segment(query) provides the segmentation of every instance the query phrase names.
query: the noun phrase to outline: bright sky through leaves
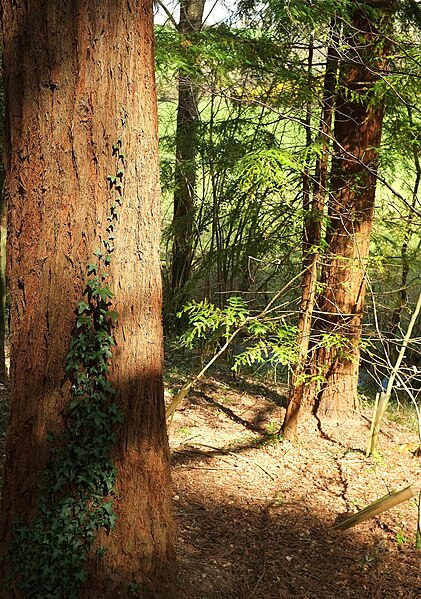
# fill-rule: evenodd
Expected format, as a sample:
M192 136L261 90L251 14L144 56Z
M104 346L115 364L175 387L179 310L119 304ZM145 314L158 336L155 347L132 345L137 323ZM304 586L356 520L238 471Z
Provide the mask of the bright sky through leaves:
M213 25L227 19L233 8L231 1L219 0L211 0L206 2L204 13L207 25ZM179 19L179 2L176 0L170 0L162 2L174 18L178 24ZM164 9L157 2L155 5L155 24L164 24L168 21L168 17Z

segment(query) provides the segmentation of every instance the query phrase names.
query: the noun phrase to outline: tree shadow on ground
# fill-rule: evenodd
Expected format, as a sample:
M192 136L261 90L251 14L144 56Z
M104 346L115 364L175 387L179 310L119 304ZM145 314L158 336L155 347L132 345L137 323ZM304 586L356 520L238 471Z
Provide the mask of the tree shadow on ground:
M229 418L233 421L247 429L257 433L264 434L265 430L263 426L262 417L255 418L251 421L247 420L236 414L234 410L219 402L215 400L204 392L200 390L195 393L209 404L220 411L224 413ZM264 412L266 416L268 410L266 409Z
M279 407L285 408L287 404L287 391L288 385L285 383L271 383L267 381L252 380L245 375L238 374L234 375L230 370L227 374L222 368L218 373L218 379L222 381L232 389L239 390L251 395L257 396L261 396L277 405ZM282 393L279 392L280 387L282 384Z
M234 382L232 380L227 382L224 376L218 376L218 379L212 379L208 378L197 383L196 387L196 391L191 394L190 399L193 404L195 400L195 396L204 399L207 403L212 405L217 409L224 413L232 420L252 431L262 434L267 432L266 426L273 417L279 419L279 408L286 408L287 402L286 396L279 393L277 389L265 384L253 383L245 379L238 380ZM245 407L237 401L239 392L248 396L256 398L257 401L261 400L261 407L257 408L253 408L253 418L244 418L237 413L236 408L240 405L243 412ZM223 392L221 392L221 383L227 387L228 392L234 392L237 399L232 401L232 407L227 407Z
M285 505L278 498L257 504L246 497L220 503L217 497L206 496L206 490L192 489L185 480L179 479L175 486L175 515L179 525L178 558L180 574L180 599L344 599L420 599L421 580L419 566L419 553L407 546L400 551L380 537L378 525L375 521L365 525L365 536L356 529L340 533L327 528L332 522L332 515L311 509L305 503Z

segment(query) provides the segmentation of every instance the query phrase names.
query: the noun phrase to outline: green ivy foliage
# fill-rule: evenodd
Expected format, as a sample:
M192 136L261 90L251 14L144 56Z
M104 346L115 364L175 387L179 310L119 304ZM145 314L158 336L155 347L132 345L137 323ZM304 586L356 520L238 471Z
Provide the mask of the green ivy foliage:
M112 147L117 163L116 174L108 177L109 185L115 196L108 218L107 237L94 252L95 262L87 265L88 278L83 299L77 304L75 324L66 360L65 373L72 383L72 388L65 429L58 435L49 434L50 455L41 483L38 515L30 525L21 522L14 525L10 554L11 572L20 591L26 597L36 599L76 599L79 590L86 578L85 568L89 552L99 529L112 530L116 520L112 499L115 487L116 469L112 457L112 448L116 441L116 426L122 422L122 415L114 399L116 391L108 378L114 343L113 328L118 316L111 308L113 294L109 286L109 275L106 270L114 250L114 231L123 197L124 156L120 140ZM97 556L104 555L106 548L98 547Z

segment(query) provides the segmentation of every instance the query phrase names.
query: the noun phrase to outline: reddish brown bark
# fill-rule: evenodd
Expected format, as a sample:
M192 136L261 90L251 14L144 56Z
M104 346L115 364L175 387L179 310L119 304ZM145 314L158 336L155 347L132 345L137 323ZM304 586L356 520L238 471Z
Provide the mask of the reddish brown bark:
M173 556L168 448L165 426L162 375L161 290L159 256L160 222L155 91L154 87L152 6L150 0L36 0L11 2L2 0L2 18L7 115L5 158L9 232L8 243L8 270L11 300L11 417L7 438L5 476L0 525L1 547L7 547L12 524L19 518L28 523L37 510L38 485L47 457L47 432L61 430L69 397L69 385L64 376L65 360L75 316L75 305L82 297L87 266L104 233L110 200L106 177L116 168L111 148L121 134L126 157L125 198L115 242L116 249L110 269L119 321L115 330L116 346L112 362L112 379L125 420L118 432L118 441L114 451L118 473L115 507L118 517L115 529L100 540L107 550L103 558L92 557L86 598L127 596L129 583L138 583L142 597L172 597ZM4 596L19 597L17 589ZM123 132L121 118L127 116Z
M297 337L298 355L292 378L287 410L282 427L282 432L285 438L290 440L295 439L299 413L305 385L305 377L313 314L316 298L323 214L328 181L329 152L336 85L338 60L336 47L332 44L328 49L322 104L322 113L320 123L320 139L322 147L321 153L317 160L314 177L313 195L310 203L304 200L303 253L303 262L302 293ZM333 43L337 43L336 35L333 33Z
M379 3L367 2L354 10L346 41L346 49L341 62L339 87L335 111L334 142L328 216L330 220L326 237L328 247L322 268L321 281L323 291L317 299L317 316L311 327L311 347L306 364L302 369L306 377L306 384L300 385L290 403L283 429L285 436L291 438L295 435L298 413L314 414L318 419L333 418L338 421L356 408L358 364L365 290L365 278L374 206L378 157L384 109L381 101L376 100L373 89L390 49L389 44L379 31L380 23L382 28L387 24L393 4L383 3L376 17L370 10ZM326 343L326 335L330 335L330 341Z
M347 41L349 48L342 63L341 78L335 113L334 144L327 239L328 247L323 264L321 280L324 291L318 299L318 310L317 319L313 326L315 346L311 354L310 373L321 374L325 380L316 391L314 385L308 386L303 402L304 409L311 410L320 418L329 417L339 420L357 408L357 376L366 280L366 272L374 208L378 159L378 149L380 145L384 107L383 102L376 100L373 86L379 78L379 72L390 49L389 45L382 37L369 14L362 6L355 10L352 23L353 29ZM340 347L323 347L322 334L336 335Z

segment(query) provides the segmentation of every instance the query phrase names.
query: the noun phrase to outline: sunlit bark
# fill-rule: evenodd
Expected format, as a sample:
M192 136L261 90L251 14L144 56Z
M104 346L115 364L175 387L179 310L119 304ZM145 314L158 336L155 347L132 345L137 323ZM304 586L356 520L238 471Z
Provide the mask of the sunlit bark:
M115 249L110 266L111 286L115 294L112 307L119 312L110 377L117 391L117 402L124 417L112 455L117 468L116 527L108 534L100 534L103 555L93 551L89 561L87 587L81 596L105 599L128 595L129 584L136 585L142 597L169 598L173 591L173 562L168 445L165 428L162 375L161 287L159 253L160 227L156 107L153 62L152 3L147 0L29 0L25 2L2 0L2 18L6 103L5 168L8 211L8 272L11 300L11 417L8 431L0 534L2 551L7 551L13 524L18 520L28 524L37 513L40 480L48 457L48 433L64 430L71 386L63 374L77 303L83 296L87 266L104 236L111 200L106 177L116 169L112 147L120 136L125 156L125 197L115 238ZM2 587L2 597L21 597L18 580L9 592Z

